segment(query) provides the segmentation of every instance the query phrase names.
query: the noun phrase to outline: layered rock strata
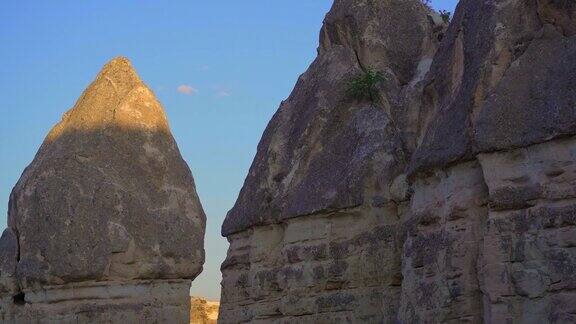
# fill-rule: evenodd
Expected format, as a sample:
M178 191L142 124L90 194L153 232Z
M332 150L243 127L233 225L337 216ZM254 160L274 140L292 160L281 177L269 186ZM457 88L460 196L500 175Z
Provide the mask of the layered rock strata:
M336 1L324 22L318 57L270 122L259 145L258 152L236 204L229 213L221 231L231 243L223 269L221 316L221 322L367 322L382 323L460 322L567 323L576 321L574 285L576 278L576 230L574 197L576 150L576 5L571 1L489 1L461 0L447 30L436 15L416 1ZM355 100L346 95L347 82L371 67L385 76L372 100Z
M83 322L129 323L137 321L187 323L189 319L189 288L191 281L201 272L204 259L205 216L196 192L191 172L183 159L171 134L164 111L152 92L139 78L126 58L116 58L107 64L73 107L49 133L32 162L25 170L11 194L7 228L0 239L0 293L2 297L0 320L6 322L72 323Z
M576 238L573 198L575 150L573 135L576 129L575 89L576 85L576 39L571 35L576 21L565 17L574 17L576 6L571 1L461 1L445 41L433 65L427 92L432 97L434 114L411 164L415 186L409 221L423 228L412 227L403 251L403 272L405 285L400 317L407 321L423 321L429 318L458 321L465 319L474 322L574 322L576 318L573 307L576 297L572 292L576 273L576 255L571 242ZM442 195L438 201L421 204L416 197L425 196L431 186L457 171L463 172L461 179L477 179L475 199L468 199L463 188ZM435 297L420 305L413 297L423 290ZM413 242L427 247L419 255L413 251ZM415 256L427 261L414 264Z

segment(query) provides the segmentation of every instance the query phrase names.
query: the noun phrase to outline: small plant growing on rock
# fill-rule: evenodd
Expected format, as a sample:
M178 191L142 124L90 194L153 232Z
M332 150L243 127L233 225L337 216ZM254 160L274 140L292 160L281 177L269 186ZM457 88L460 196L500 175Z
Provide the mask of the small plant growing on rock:
M441 18L442 16L443 21L447 24L450 22L451 18L451 12L445 10L441 10L439 11Z
M373 69L368 69L360 75L354 78L350 81L348 85L347 94L351 97L358 100L370 99L372 102L377 96L377 84L385 80L384 76L382 72L371 70Z

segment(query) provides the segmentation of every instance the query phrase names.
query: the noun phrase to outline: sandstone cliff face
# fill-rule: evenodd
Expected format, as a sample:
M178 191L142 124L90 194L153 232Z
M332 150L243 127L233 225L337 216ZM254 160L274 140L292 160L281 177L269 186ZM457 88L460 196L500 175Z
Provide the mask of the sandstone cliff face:
M324 23L318 57L300 78L292 94L281 106L266 130L238 201L225 220L222 233L231 241L228 257L222 266L223 284L220 318L222 322L283 320L317 322L330 321L392 321L396 316L401 288L399 229L399 220L407 207L407 187L404 172L410 157L408 138L415 130L409 123L419 108L408 104L413 96L420 91L418 84L427 72L445 26L438 17L419 1L336 1ZM379 99L370 101L356 101L346 95L347 82L368 69L382 70L386 80L379 85Z
M476 322L574 322L576 318L573 307L576 297L573 293L576 265L573 241L576 237L573 203L574 134L576 125L575 93L576 85L576 40L569 31L575 26L573 1L462 1L432 67L426 91L433 114L411 163L414 193L406 222L408 234L403 250L403 290L399 318L408 321L422 321L430 318L459 321L465 319Z
M318 57L298 82L291 96L282 104L266 130L238 201L226 218L222 231L231 244L223 269L220 320L225 323L248 322L459 322L575 322L576 316L574 286L576 279L576 230L574 198L575 173L576 91L576 5L571 1L488 1L462 0L447 30L438 17L416 1L336 1L323 24ZM385 73L375 101L354 101L345 94L347 81L369 67Z
M188 293L190 282L200 273L204 259L203 243L205 226L205 216L196 193L193 178L171 135L165 113L151 91L138 77L126 58L116 58L107 64L74 106L49 133L33 161L26 169L11 194L7 228L0 241L0 295L5 297L0 314L2 320L59 322L108 321L116 322L143 319L162 321L188 321L189 302ZM12 296L19 296L16 304L12 302Z

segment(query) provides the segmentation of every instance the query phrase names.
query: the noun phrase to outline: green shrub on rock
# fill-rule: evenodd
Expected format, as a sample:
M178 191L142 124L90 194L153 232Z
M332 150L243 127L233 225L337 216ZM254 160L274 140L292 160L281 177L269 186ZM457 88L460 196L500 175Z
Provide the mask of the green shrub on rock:
M363 100L368 99L372 101L377 97L377 85L381 82L385 80L384 75L379 71L375 71L371 69L367 69L360 75L352 79L349 83L347 91L347 94L351 97L358 100Z

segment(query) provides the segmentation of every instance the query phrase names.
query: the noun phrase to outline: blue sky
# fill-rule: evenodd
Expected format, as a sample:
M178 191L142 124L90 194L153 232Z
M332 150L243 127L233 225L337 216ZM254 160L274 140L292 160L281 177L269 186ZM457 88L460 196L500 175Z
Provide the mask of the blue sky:
M121 55L129 57L141 77L154 91L167 112L172 130L183 156L192 170L200 197L208 218L205 249L207 258L204 271L193 283L192 293L214 299L220 298L220 263L224 260L228 244L220 235L220 226L228 209L232 207L244 180L264 128L281 101L288 96L298 76L304 72L315 56L322 19L331 6L332 0L267 1L263 0L187 1L132 0L116 1L27 1L5 0L0 3L0 90L2 122L0 128L0 230L5 229L9 194L24 169L31 161L48 131L75 102L103 65L114 56ZM457 0L432 0L435 8L453 10Z

